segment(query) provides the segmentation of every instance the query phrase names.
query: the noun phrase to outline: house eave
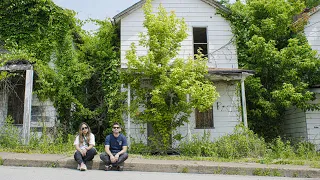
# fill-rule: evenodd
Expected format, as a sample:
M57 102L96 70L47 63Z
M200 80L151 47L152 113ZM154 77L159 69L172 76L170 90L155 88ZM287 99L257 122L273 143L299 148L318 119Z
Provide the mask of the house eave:
M249 76L254 75L254 71L252 70L237 69L231 68L209 68L207 77L212 81L239 81L248 77Z
M119 13L113 17L115 23L118 23L121 19L130 14L134 11L143 6L146 1L147 0L142 0L136 3ZM231 12L230 9L229 9L221 4L215 0L200 0L208 4L221 10L226 13L230 13Z

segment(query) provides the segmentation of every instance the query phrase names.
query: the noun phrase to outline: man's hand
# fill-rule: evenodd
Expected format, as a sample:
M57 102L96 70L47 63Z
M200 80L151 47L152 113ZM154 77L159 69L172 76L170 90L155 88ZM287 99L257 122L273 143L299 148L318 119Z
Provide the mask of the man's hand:
M82 149L81 152L82 156L86 156L87 150L86 149Z
M109 157L111 158L110 159L112 163L118 162L117 161L117 160L113 155Z
M117 162L119 158L119 154L116 154L115 157L115 158Z

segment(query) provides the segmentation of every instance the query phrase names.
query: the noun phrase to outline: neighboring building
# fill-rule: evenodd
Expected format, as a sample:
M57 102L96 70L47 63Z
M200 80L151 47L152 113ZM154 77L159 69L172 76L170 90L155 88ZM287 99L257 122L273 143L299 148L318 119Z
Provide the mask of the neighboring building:
M320 149L320 111L304 111L296 107L292 107L286 111L285 119L284 124L284 132L288 137L311 142L317 145L318 149ZM303 17L308 17L308 23L305 27L304 31L307 38L312 48L317 51L320 59L320 6L313 8L306 13ZM320 103L320 85L316 85L309 89L316 94L316 100L309 103Z
M48 101L42 102L38 99L36 95L32 93L33 81L33 67L28 61L24 60L17 60L15 61L11 61L2 67L0 67L0 71L5 71L11 74L15 73L15 76L11 76L10 78L4 79L0 81L0 126L2 126L9 115L13 118L14 122L13 123L21 132L21 134L24 139L28 138L27 134L37 132L40 136L44 127L46 127L48 131L52 131L56 121L57 114L52 102ZM2 50L0 52L9 53L6 51Z
M203 54L208 54L208 65L210 77L221 97L213 104L212 109L204 113L199 113L196 109L191 115L188 123L178 129L179 133L184 137L190 138L192 134L196 134L203 135L204 131L211 133L211 140L228 133L231 133L236 125L242 122L241 99L242 94L244 98L244 86L240 89L239 83L243 84L244 79L253 73L252 71L238 69L238 65L236 48L233 42L234 36L231 30L230 23L217 13L218 9L226 12L230 11L215 0L154 0L152 3L155 13L160 3L168 12L174 11L178 18L184 18L188 26L188 32L189 36L182 42L182 46L178 57L187 58L194 55L194 54L200 46L203 50ZM139 32L147 32L143 26L144 14L142 7L146 0L142 0L115 16L114 22L120 24L121 48L121 68L127 68L127 60L124 55L130 48L131 43L135 43L137 47L137 56L145 55L147 52L145 48L138 46L139 36ZM129 116L125 121L126 123L126 131L129 135L132 138L146 142L146 138L149 132L147 125L133 124ZM244 107L244 119L246 125L246 112Z

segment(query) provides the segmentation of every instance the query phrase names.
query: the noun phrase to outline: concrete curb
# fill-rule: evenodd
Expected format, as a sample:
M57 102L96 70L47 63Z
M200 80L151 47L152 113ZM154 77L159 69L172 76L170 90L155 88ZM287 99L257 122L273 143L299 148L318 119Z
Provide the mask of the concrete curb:
M220 162L198 161L167 160L160 160L136 158L129 158L126 162L123 170L127 171L161 172L176 173L186 173L209 174L247 175L270 176L290 177L313 178L320 178L320 169L312 168L308 166L280 165L271 165L252 163L224 163ZM76 169L77 164L72 157L60 155L29 154L28 154L0 152L0 157L4 166L14 166L37 167L67 168ZM93 161L87 163L88 169L104 170L104 165L100 160L98 155L96 155Z

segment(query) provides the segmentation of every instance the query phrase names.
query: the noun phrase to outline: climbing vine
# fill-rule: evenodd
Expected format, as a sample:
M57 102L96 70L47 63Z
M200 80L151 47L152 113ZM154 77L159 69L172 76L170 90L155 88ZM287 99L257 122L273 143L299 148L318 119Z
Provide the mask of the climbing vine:
M1 54L1 64L4 65L7 61L16 60L27 60L33 64L36 76L36 82L34 86L34 91L42 101L50 98L58 112L58 118L65 132L75 132L80 121L86 121L93 126L96 132L102 133L106 129L100 127L107 127L108 121L112 119L109 113L117 110L113 97L117 95L119 87L118 77L119 53L119 41L116 36L117 28L113 27L110 20L102 21L96 21L100 27L96 34L90 34L81 29L82 22L75 18L75 12L60 7L56 5L50 0L1 0L0 5L0 45L2 49L6 49L10 53Z

